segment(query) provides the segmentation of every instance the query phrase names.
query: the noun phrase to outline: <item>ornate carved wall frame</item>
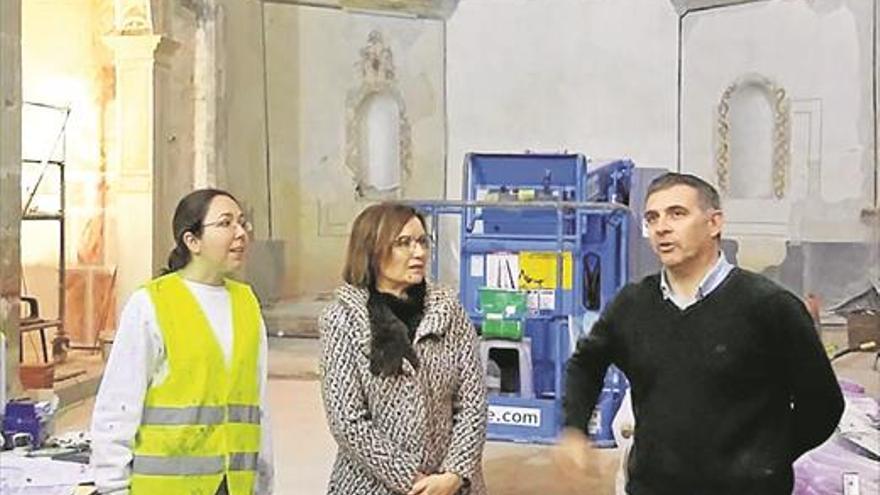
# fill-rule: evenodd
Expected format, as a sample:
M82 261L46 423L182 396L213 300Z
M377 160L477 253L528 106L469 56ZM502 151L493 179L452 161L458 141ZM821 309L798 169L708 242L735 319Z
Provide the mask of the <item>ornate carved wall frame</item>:
M731 97L737 91L748 86L760 88L769 101L773 115L772 148L772 187L775 198L782 199L785 195L788 180L790 156L790 105L785 89L770 79L759 74L750 73L741 77L725 89L717 108L717 135L716 161L717 183L722 194L729 194L731 166L730 149L730 122L729 118Z
M406 105L398 86L392 51L384 42L382 35L379 31L373 31L369 34L367 43L360 51L360 58L354 65L360 82L357 87L348 92L346 99L346 121L345 164L352 175L356 198L381 199L402 196L403 190L412 170L412 149L411 128L407 118ZM388 95L396 102L399 113L399 162L401 169L401 186L391 191L379 191L368 184L366 178L365 150L362 150L361 130L366 116L367 105L373 97L381 94Z
M114 0L114 10L115 14L114 25L117 34L128 35L153 34L154 30L154 11L156 6L153 4L153 0Z

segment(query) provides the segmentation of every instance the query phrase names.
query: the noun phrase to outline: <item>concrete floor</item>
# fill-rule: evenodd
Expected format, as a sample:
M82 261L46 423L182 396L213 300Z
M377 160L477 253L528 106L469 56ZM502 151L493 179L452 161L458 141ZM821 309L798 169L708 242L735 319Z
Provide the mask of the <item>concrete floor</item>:
M275 495L316 495L324 493L337 447L327 429L320 398L318 382L313 380L270 379L270 399L272 431L276 466ZM587 481L593 486L581 485L579 491L566 487L562 478L550 461L549 447L495 442L489 442L485 450L484 467L490 492L494 495L533 495L543 493L555 495L564 495L586 493L598 495L613 493L613 481L618 455L617 449L599 451L599 476ZM88 399L64 409L55 422L58 433L86 428L89 423L94 400Z
M271 424L276 466L275 495L316 495L324 493L336 451L336 446L326 426L317 376L318 341L313 339L288 339L271 339L270 348L270 372L269 389ZM613 493L613 481L619 457L617 449L599 450L597 457L598 474L585 481L581 480L577 490L571 489L551 462L550 447L489 441L484 452L484 468L490 492L494 495L533 495L543 493L550 495L571 495L585 493L600 495ZM56 419L56 432L88 429L94 398L88 398L64 408Z
M270 340L270 374L269 387L271 424L276 466L276 495L316 495L324 492L336 450L335 444L326 427L317 378L318 341L312 339L286 339ZM618 449L605 449L597 452L596 472L575 482L573 489L571 476L557 471L551 460L549 447L543 446L497 442L488 442L484 454L484 468L490 493L494 495L562 495L589 494L602 495L614 493L614 479L619 461ZM874 354L860 353L846 356L834 363L838 376L862 383L875 398L880 392L880 374L872 368ZM71 405L60 412L56 422L56 432L87 429L94 401L90 398ZM846 337L842 335L825 334L826 341Z

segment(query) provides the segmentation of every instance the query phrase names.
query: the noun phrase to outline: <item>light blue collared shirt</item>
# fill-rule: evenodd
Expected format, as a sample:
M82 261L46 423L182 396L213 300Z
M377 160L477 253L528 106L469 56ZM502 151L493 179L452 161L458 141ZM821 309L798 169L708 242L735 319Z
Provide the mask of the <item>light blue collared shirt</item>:
M674 293L666 278L666 273L665 269L661 270L660 283L661 291L664 299L672 301L680 310L684 310L707 296L713 291L718 288L731 272L734 266L727 261L723 252L719 252L719 257L713 268L708 272L700 283L698 287L694 298L684 295L678 295Z

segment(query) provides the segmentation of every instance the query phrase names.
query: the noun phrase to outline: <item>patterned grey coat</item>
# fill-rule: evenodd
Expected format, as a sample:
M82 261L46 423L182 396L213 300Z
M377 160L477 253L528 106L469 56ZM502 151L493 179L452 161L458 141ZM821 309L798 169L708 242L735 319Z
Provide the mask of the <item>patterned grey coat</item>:
M417 371L404 359L402 374L391 377L375 376L369 371L371 331L367 310L368 291L346 284L336 290L336 300L325 309L319 319L322 349L320 365L324 406L330 430L338 445L338 452L328 488L328 495L380 495L405 494L410 490L417 473L455 472L467 481L457 495L486 495L481 465L486 433L487 401L476 333L454 291L428 283L424 317L416 330L413 345L420 364Z

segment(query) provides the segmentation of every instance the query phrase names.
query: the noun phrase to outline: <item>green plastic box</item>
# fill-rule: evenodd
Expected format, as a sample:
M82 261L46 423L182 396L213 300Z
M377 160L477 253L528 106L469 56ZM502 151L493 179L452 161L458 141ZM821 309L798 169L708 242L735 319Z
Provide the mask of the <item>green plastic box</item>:
M500 339L517 341L522 340L523 335L522 320L511 320L499 318L494 314L489 314L483 322L482 331L482 337L485 339Z
M485 314L498 314L505 318L520 318L525 314L527 309L526 300L526 293L522 291L510 289L504 289L486 288L484 287L479 289L479 303L481 312Z

